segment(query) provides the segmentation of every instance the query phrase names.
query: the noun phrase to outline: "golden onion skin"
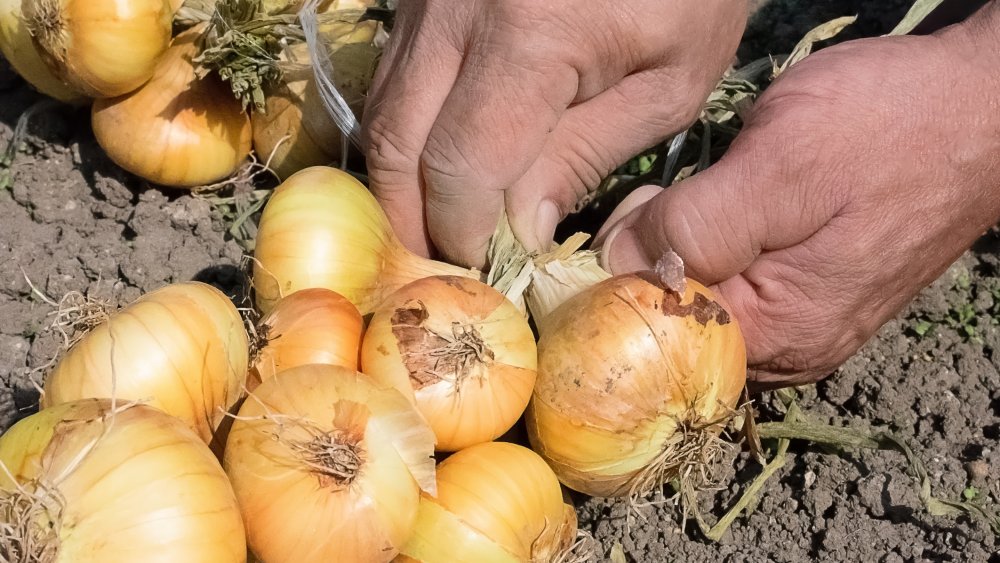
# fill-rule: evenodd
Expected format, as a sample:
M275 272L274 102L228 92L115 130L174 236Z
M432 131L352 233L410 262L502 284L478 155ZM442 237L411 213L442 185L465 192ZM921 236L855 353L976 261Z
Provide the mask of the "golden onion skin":
M290 64L282 83L267 94L264 113L256 113L252 116L254 149L262 161L268 162L271 169L283 179L302 169L312 166L335 164L342 158L343 135L326 108L316 84L307 45L299 42L286 51ZM377 29L375 21L356 23L338 22L325 26L322 32L336 72L336 86L356 115L360 117L364 102L374 71L375 60L379 51L372 43Z
M252 391L263 381L286 369L311 364L325 364L341 366L353 370L357 370L364 322L356 307L345 298L334 292L323 288L311 288L296 292L280 300L275 308L259 322L258 337L265 343L258 353L250 372L248 391Z
M170 43L173 11L168 0L23 0L22 5L24 16L42 56L57 76L77 90L94 99L123 95L136 89L150 79L159 60Z
M65 83L51 71L39 53L25 24L21 10L22 0L0 0L0 51L18 74L41 93L60 101L72 104L82 104L88 101L86 97Z
M185 282L166 286L146 294L93 329L64 356L47 378L42 401L43 408L87 398L113 397L121 401L143 401L184 421L208 443L226 415L224 411L232 407L242 396L248 365L248 340L241 316L230 300L213 286L198 282Z
M592 496L615 497L628 495L634 478L659 454L677 427L677 421L706 422L724 418L737 405L746 381L746 350L739 324L718 305L711 290L690 279L679 303L674 293L666 291L646 272L613 277L590 287L563 303L546 318L546 330L540 334L538 380L525 418L532 447L547 460L565 486Z
M423 494L413 535L396 561L427 563L510 563L530 561L551 561L565 552L576 540L577 524L574 508L565 503L560 485L552 471L537 454L519 445L502 442L489 442L476 445L453 454L437 466L437 497Z
M161 60L152 78L138 90L124 96L94 101L92 113L92 126L98 143L116 164L148 181L170 187L191 188L222 180L235 172L248 156L251 148L251 131L250 120L230 91L214 74L198 79L192 59L198 52L197 40L202 27L197 27L178 35Z
M87 399L46 409L20 421L0 438L0 462L9 472L0 471L0 494L11 494L18 486L39 494L39 485L49 488L47 519L56 524L57 552L53 563L126 563L131 562L240 563L246 560L245 534L234 492L217 459L195 433L182 422L150 406L117 404L115 410L108 399Z
M259 559L269 563L390 562L411 535L418 508L421 489L434 492L433 435L409 402L396 390L376 386L363 374L332 365L307 365L286 370L263 382L242 405L226 445L224 464L242 510L250 548ZM319 468L324 458L310 458L302 446L322 437L350 446L356 455L349 481L341 480Z
M508 431L522 415L529 401L536 377L537 351L533 333L524 315L498 291L479 281L453 276L434 276L414 281L389 296L372 315L362 346L362 371L382 383L395 387L411 398L435 432L438 451L457 451L475 444L495 440ZM443 350L457 338L466 338L467 345L449 354Z

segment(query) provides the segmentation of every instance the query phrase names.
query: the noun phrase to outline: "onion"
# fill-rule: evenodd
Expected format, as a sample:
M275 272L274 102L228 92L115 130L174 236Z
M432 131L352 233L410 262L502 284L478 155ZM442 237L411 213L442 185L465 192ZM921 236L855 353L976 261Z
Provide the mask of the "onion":
M308 365L287 370L263 382L245 402L232 428L223 460L241 507L251 550L261 561L306 563L336 561L390 561L412 533L421 489L434 492L433 434L410 403L394 389L376 387L365 375L338 366Z
M199 26L185 32L177 37L160 62L153 77L141 88L125 96L94 101L92 123L96 139L111 159L121 167L151 182L173 187L195 187L223 179L237 170L250 153L251 129L248 117L223 83L213 74L199 80L192 60L198 53Z
M341 158L344 145L342 133L328 112L316 84L306 43L298 43L286 50L287 66L283 82L267 94L264 112L252 116L254 149L261 159L269 162L270 167L282 179L306 167L333 163ZM339 91L359 117L371 81L378 49L372 45L376 27L373 20L356 24L337 22L325 27L323 38L331 52L330 57L337 72L334 78Z
M320 288L313 288L295 292L279 301L276 307L259 323L258 336L264 344L260 350L250 372L248 390L253 391L259 383L286 369L309 364L327 364L340 366L353 370L357 369L363 329L363 319L355 306L346 299L333 291Z
M25 562L44 561L73 562L146 561L206 563L243 562L246 557L244 530L234 493L218 461L198 437L180 421L153 408L141 405L114 406L109 400L89 399L45 409L17 423L0 440L0 560Z
M19 75L41 93L63 102L72 103L82 103L87 98L66 84L51 71L40 55L24 22L21 10L22 0L0 0L0 51Z
M565 300L540 324L538 379L526 417L530 442L568 487L592 496L640 496L704 461L712 451L718 451L718 433L735 409L746 381L746 354L741 330L708 288L691 279L660 280L651 271L618 276L602 281Z
M248 365L248 340L240 314L226 296L212 286L198 282L186 282L166 286L146 294L87 333L65 356L48 376L42 400L43 408L87 398L110 398L145 402L183 420L208 443L225 415L241 396Z
M513 304L491 286L467 278L448 276L435 276L412 282L389 296L374 312L362 345L362 371L384 384L396 387L412 398L435 432L438 451L455 451L500 437L520 418L530 399L536 376L537 351L533 334L527 320Z
M363 315L370 313L385 297L410 281L434 275L455 275L474 278L480 273L417 256L403 247L394 234L382 209L365 187L347 172L328 167L310 167L291 176L274 191L261 216L255 248L253 273L257 307L266 314L281 297L301 289L319 287L330 289L349 299Z
M172 12L168 0L22 0L23 15L42 56L54 73L78 91L95 98L118 96L134 90L150 79L160 57L170 44Z
M574 508L565 503L557 477L541 458L529 449L510 443L490 442L473 446L450 456L437 467L437 496L422 495L415 532L396 561L431 563L458 562L550 562L562 559L577 541L577 523Z

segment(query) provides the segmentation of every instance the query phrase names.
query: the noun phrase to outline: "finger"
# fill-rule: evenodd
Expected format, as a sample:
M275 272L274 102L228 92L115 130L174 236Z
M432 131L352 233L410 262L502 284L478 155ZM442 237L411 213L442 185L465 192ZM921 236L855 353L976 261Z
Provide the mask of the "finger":
M541 51L518 46L517 38L498 32L480 30L472 50L468 53L460 73L428 137L422 160L422 170L427 186L426 212L431 239L443 256L453 262L469 266L483 266L489 239L495 231L504 201L504 191L525 173L540 152L550 131L554 130L561 115L577 93L577 72L570 66L540 57Z
M596 234L592 244L592 248L600 248L607 237L614 228L620 224L621 220L635 209L639 208L664 190L664 188L656 185L645 185L637 188L627 195L611 213Z
M462 62L460 21L443 17L427 18L420 2L406 2L401 4L397 17L396 31L392 35L383 60L378 67L364 114L364 142L371 189L385 211L397 235L406 247L425 256L430 256L431 247L426 228L422 179L420 173L420 156L434 122L455 80Z
M640 208L631 211L605 240L601 251L612 272L619 273L651 268L666 250L673 250L684 259L688 275L706 284L716 283L742 273L761 252L786 248L801 242L821 228L843 205L843 190L837 190L836 171L817 170L824 149L822 139L814 135L811 141L800 141L773 116L778 108L771 106L753 119L722 159L712 167L663 191ZM790 123L810 123L793 118ZM798 183L807 178L809 183Z
M695 121L708 90L692 92L689 84L678 81L672 67L660 67L629 75L612 87L584 103L572 107L565 112L538 159L508 192L507 203L512 227L519 240L531 250L545 250L551 243L558 220L573 211L590 190L597 187L602 179L635 154L659 143Z

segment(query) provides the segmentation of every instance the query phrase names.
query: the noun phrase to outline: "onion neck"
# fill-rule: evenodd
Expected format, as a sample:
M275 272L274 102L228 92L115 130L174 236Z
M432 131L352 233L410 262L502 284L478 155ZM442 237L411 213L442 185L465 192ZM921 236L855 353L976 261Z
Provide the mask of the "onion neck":
M469 269L439 261L428 259L414 254L404 247L395 237L391 237L383 257L384 262L377 289L374 296L375 300L368 309L372 309L394 292L403 286L416 280L434 276L457 276L482 281L484 275L477 269Z

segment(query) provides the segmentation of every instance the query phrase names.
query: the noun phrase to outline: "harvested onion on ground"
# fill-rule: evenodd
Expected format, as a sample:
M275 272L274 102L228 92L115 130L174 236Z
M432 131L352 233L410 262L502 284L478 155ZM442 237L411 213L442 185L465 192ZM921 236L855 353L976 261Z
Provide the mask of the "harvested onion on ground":
M172 187L197 187L226 178L235 172L248 156L251 148L251 132L250 119L219 78L213 73L199 79L193 59L198 53L198 37L203 28L199 26L178 35L159 63L152 78L138 90L120 97L96 100L92 112L92 124L96 140L112 160L126 170L151 182Z
M513 304L491 287L475 280L451 276L434 276L412 282L389 296L374 312L362 344L362 371L382 383L396 387L412 398L435 432L438 451L453 451L501 437L520 418L530 398L536 375L537 352L534 337L527 320Z
M24 20L42 56L54 74L76 90L90 97L99 98L123 95L143 85L153 74L159 60L170 43L173 11L168 0L23 0L22 5Z
M248 364L248 340L241 316L230 300L213 286L199 282L186 282L169 285L148 293L93 328L66 353L47 378L41 404L46 407L88 398L113 398L125 401L143 401L181 419L209 443L226 413L241 397Z
M233 490L216 458L198 437L180 421L146 405L114 405L108 400L88 399L46 409L21 421L0 438L0 559L5 561L71 563L90 563L120 561L150 561L200 563L240 563L246 559L245 533Z
M309 364L327 364L340 366L353 370L357 369L363 329L363 319L355 306L345 298L334 292L323 288L312 288L298 291L280 300L273 310L258 323L257 337L261 345L248 378L247 388L251 392L263 381L286 369Z
M537 291L537 295L557 295L561 304L550 312L539 302L533 312L543 314L539 344L538 379L526 417L530 443L551 465L564 485L593 496L640 496L681 475L701 473L702 465L709 463L722 446L718 434L731 417L744 389L746 374L746 352L741 330L710 290L674 269L662 277L650 271L618 276L594 284L562 302L566 292Z
M511 443L491 442L473 446L452 455L437 467L437 496L423 494L414 533L396 561L427 563L480 563L549 562L566 560L577 539L577 521L573 506L564 503L561 486L552 471L540 457L529 449Z
M456 275L477 279L479 272L419 257L403 247L392 231L386 216L373 195L349 173L330 167L311 167L292 175L277 188L264 208L255 245L253 276L257 306L264 313L269 312L280 298L301 289L319 287L336 291L354 303L362 314L368 314L387 296L410 281L433 275Z
M254 150L280 178L287 178L298 171L311 166L339 163L343 156L342 152L346 147L342 133L330 115L317 86L306 43L297 43L283 51L284 76L281 82L266 92L265 112L252 114ZM375 21L356 22L335 22L322 26L322 43L327 47L332 64L336 71L334 78L339 92L356 115L360 116L366 94L369 88L379 50L373 43L377 26Z
M224 462L241 507L252 553L266 563L350 561L367 562L391 561L412 533L422 489L434 494L433 434L408 400L394 389L375 386L365 375L338 366L308 365L286 370L263 382L244 402L227 441Z

